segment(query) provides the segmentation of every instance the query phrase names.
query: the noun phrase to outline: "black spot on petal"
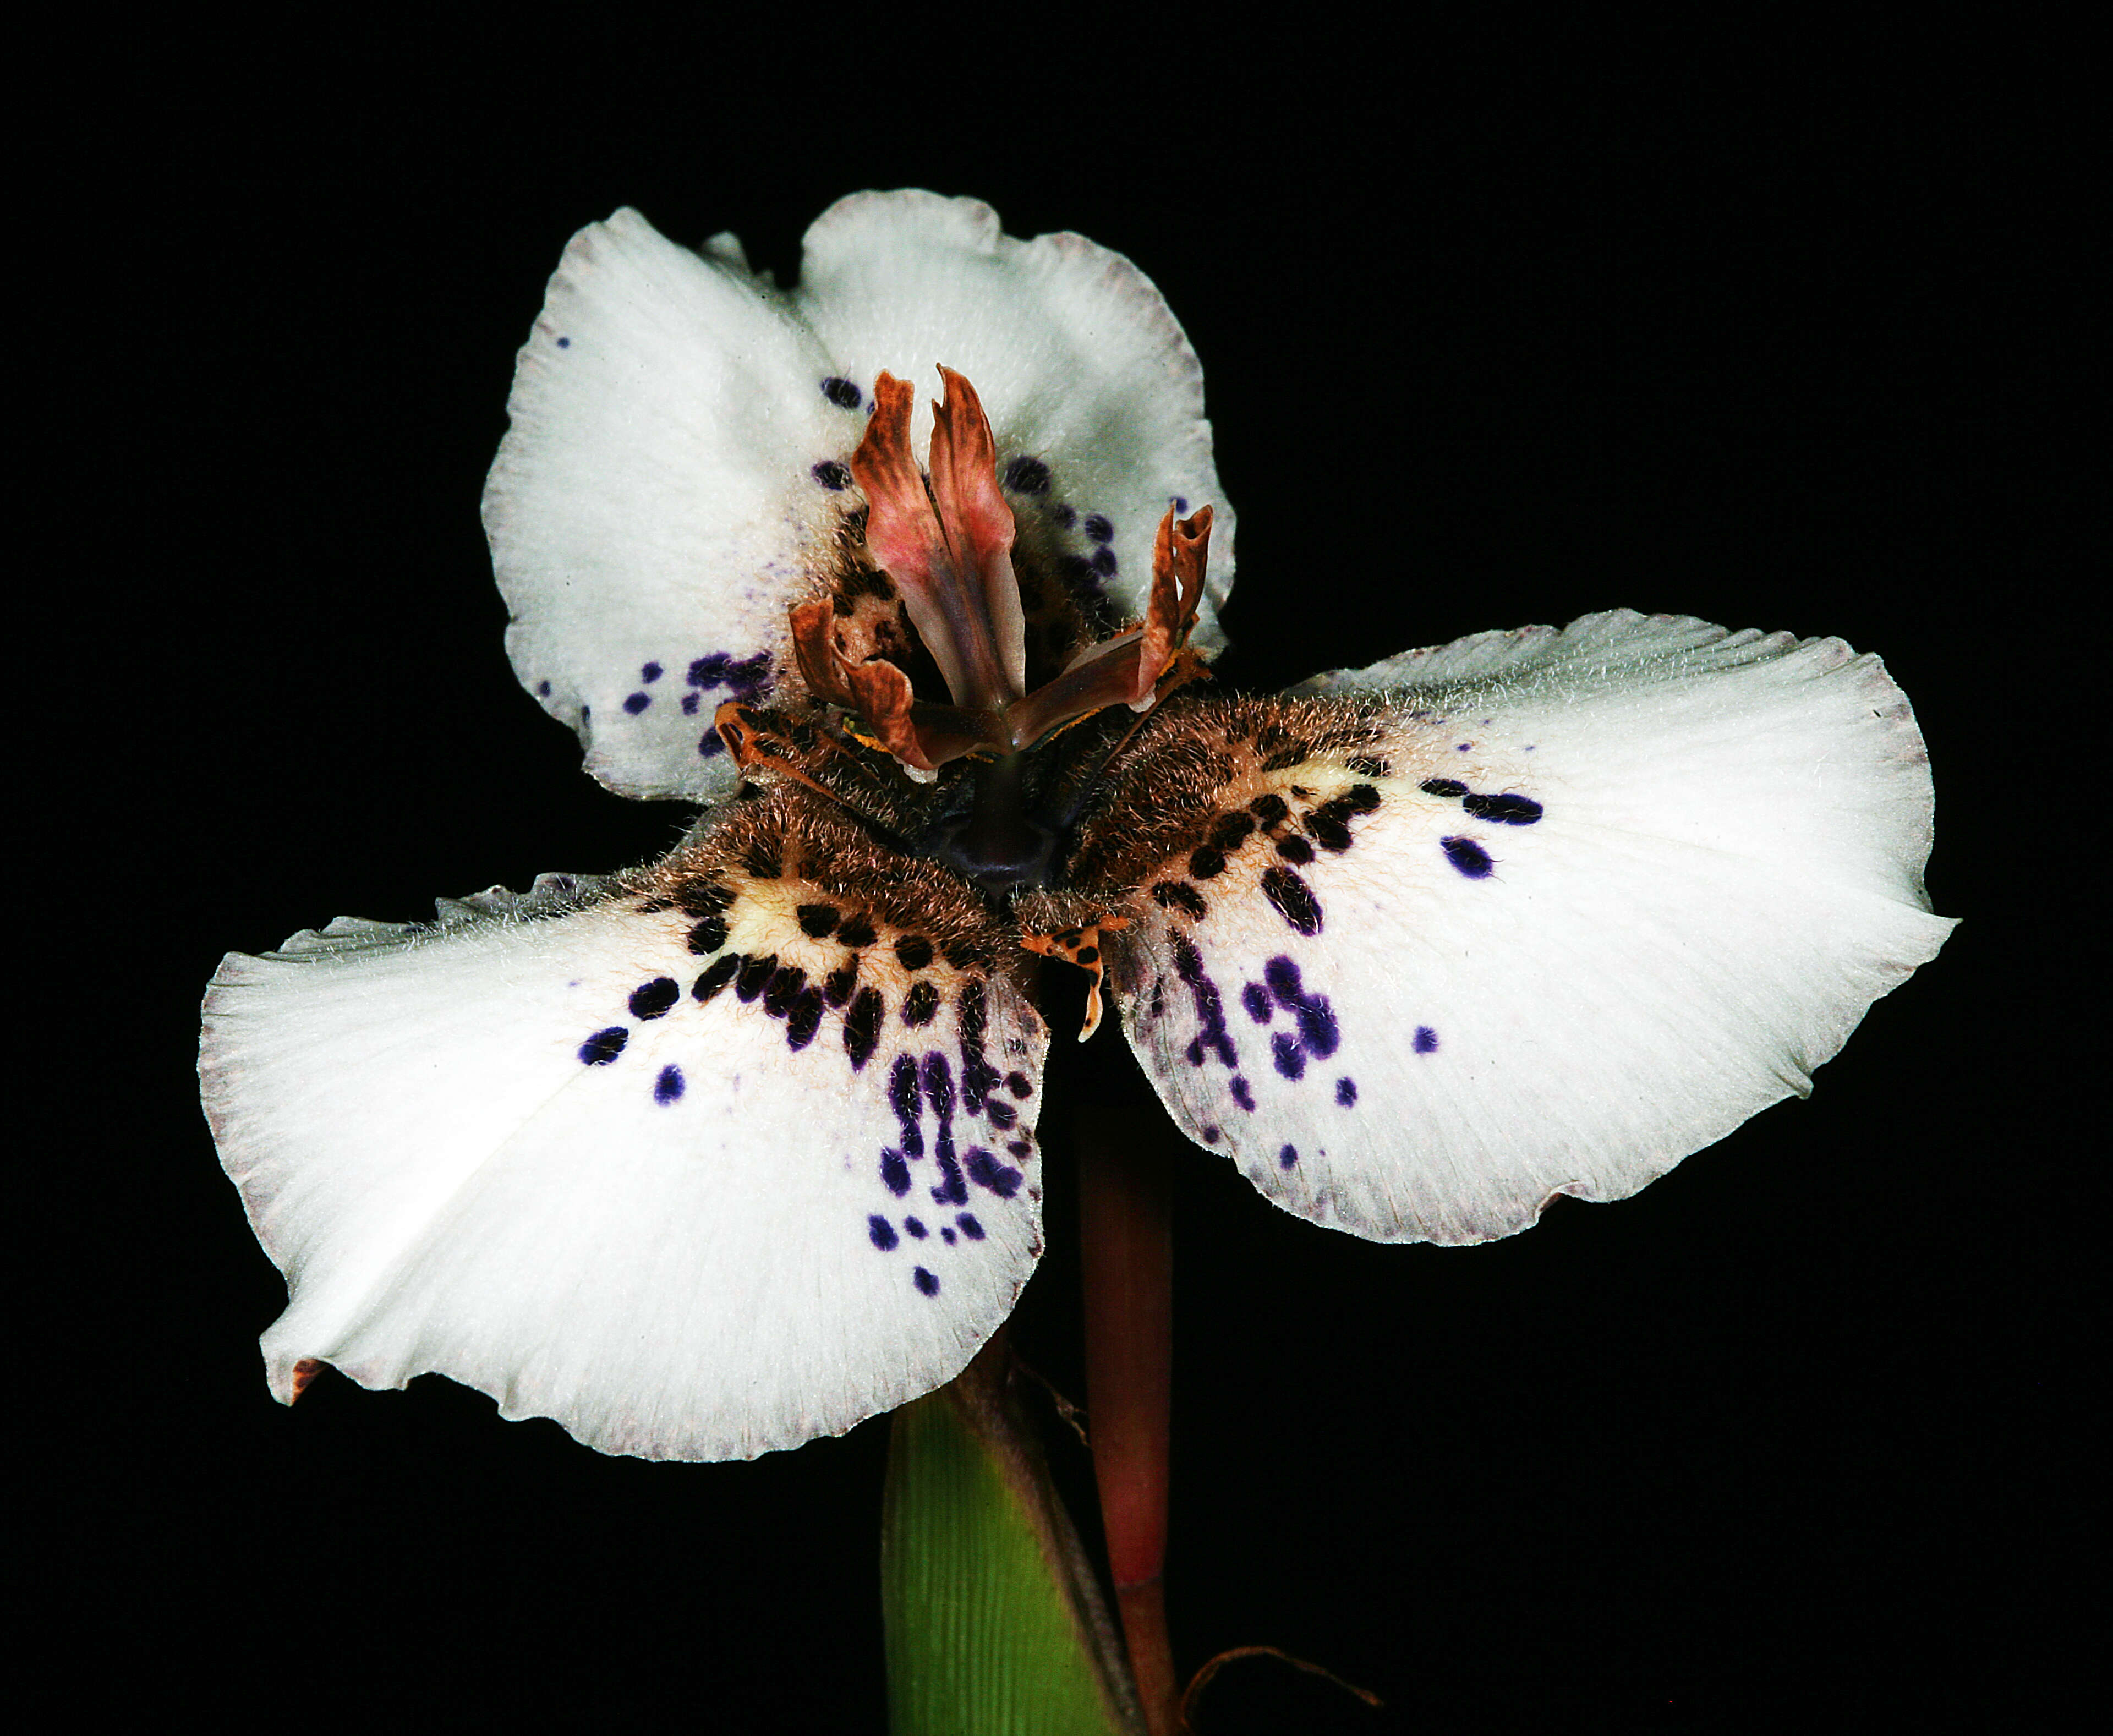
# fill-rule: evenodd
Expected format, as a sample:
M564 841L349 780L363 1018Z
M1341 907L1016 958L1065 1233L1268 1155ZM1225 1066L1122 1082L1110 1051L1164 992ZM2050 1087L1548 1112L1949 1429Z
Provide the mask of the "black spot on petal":
M1467 795L1462 805L1467 813L1482 820L1516 825L1531 825L1539 821L1544 812L1541 804L1530 797L1512 793L1485 794L1476 793Z
M876 1049L885 1008L881 995L869 986L860 991L844 1016L843 1032L845 1048L855 1071L862 1069Z
M1156 902L1166 909L1180 909L1193 918L1201 918L1207 913L1208 904L1191 884L1183 879L1157 882L1152 886L1151 894Z
M787 1015L787 1038L788 1048L795 1051L804 1048L816 1035L823 1016L824 1003L820 989L807 987L795 1000Z
M696 980L691 989L692 998L701 1003L709 1003L725 988L740 969L741 961L737 955L728 954L717 960Z
M1298 875L1285 867L1271 867L1262 876L1262 889L1270 902L1293 930L1309 937L1321 933L1323 925L1322 908L1308 885Z
M914 984L904 999L900 1016L905 1024L912 1026L921 1026L929 1023L936 1015L939 1004L939 995L935 987L929 981L920 981Z
M696 919L722 914L733 902L734 893L724 885L708 880L688 880L677 886L673 895L675 903L685 914Z
M679 988L673 978L658 977L635 989L629 997L628 1004L632 1015L642 1021L661 1017L673 1007L680 994Z
M829 935L837 925L841 914L837 907L828 903L802 903L796 907L796 916L802 932L811 938L819 939Z
M764 1011L771 1017L782 1018L787 1016L794 1003L805 987L805 972L799 967L787 966L774 971L766 985L763 997Z
M896 956L905 969L913 971L926 968L931 962L935 953L931 942L923 935L908 934L897 939L894 947Z

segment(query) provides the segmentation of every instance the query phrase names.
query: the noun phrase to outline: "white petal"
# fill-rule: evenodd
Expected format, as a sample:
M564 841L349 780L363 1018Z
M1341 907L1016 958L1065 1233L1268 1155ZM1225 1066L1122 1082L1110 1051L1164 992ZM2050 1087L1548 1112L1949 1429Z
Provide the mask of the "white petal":
M1143 619L1150 592L1153 537L1167 508L1215 507L1206 591L1193 644L1208 652L1224 644L1215 613L1231 589L1234 520L1215 473L1200 363L1161 294L1130 260L1075 233L1056 233L1025 242L1002 235L997 213L979 201L908 190L852 195L835 204L808 230L796 300L844 373L867 383L883 368L920 388L911 440L920 451L929 438L938 363L955 368L974 384L993 424L1003 477L1014 459L1038 459L1050 473L1047 492L1029 495L1009 487L1008 499L1021 518L1068 510L1079 527L1104 519L1110 535L1074 533L1069 545L1084 557L1105 549L1115 567L1098 580L1122 619Z
M1289 1211L1374 1239L1474 1242L1526 1227L1554 1194L1622 1198L1773 1102L1809 1091L1810 1071L1837 1053L1869 1006L1935 954L1952 924L1928 914L1921 884L1933 813L1928 761L1909 706L1878 661L1834 642L1732 633L1691 620L1617 613L1554 629L1485 635L1308 684L1336 701L1200 706L1175 728L1218 739L1231 770L1188 832L1276 797L1289 816L1225 848L1225 866L1166 851L1135 908L1143 920L1110 942L1127 1032L1171 1111L1194 1138L1230 1153L1258 1188ZM1259 718L1290 737L1254 739Z
M847 496L820 485L811 467L847 454L865 421L823 394L832 367L781 294L749 272L732 246L701 256L669 243L631 210L575 235L550 283L543 311L518 361L506 435L486 487L483 512L500 587L513 614L507 646L523 683L582 737L591 773L621 794L706 797L732 785L710 718L719 701L768 693L789 664L785 611L807 594L806 573L847 506Z
M733 238L719 236L700 255L669 243L629 209L583 231L569 244L517 369L507 434L486 487L484 511L500 587L513 614L508 646L522 682L583 738L590 771L622 794L710 798L734 781L709 724L720 700L765 695L791 671L785 611L823 589L847 515L864 504L844 468L863 433L874 377L887 368L919 386L915 444L927 445L940 361L969 377L990 415L1025 546L1070 561L1076 576L1104 587L1115 616L1141 618L1149 592L1152 534L1169 504L1218 508L1206 596L1194 643L1207 652L1223 643L1213 610L1230 589L1233 520L1217 487L1197 359L1160 295L1128 261L1075 235L1011 240L979 202L909 192L856 195L835 205L809 231L800 286L782 292L750 272Z
M288 1277L290 1305L263 1338L272 1388L290 1399L303 1360L329 1362L371 1388L436 1371L495 1396L507 1416L547 1415L600 1450L655 1458L742 1458L842 1430L951 1379L1007 1314L1040 1249L1038 1163L1029 1131L1046 1033L1003 974L892 947L906 931L874 913L854 990L821 991L854 950L801 929L800 905L852 902L807 880L732 875L731 905L700 918L668 904L668 881L544 881L524 899L495 891L443 909L437 925L336 923L262 957L229 957L208 992L200 1072L217 1140L266 1250Z

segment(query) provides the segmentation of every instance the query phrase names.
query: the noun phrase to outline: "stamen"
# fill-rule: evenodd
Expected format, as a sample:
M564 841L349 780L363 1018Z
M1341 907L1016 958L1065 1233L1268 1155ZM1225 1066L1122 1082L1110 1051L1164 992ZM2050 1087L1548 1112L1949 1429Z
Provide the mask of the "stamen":
M1022 696L1025 665L1024 619L1010 557L1015 525L996 482L994 440L974 391L961 376L942 368L947 401L936 405L930 482L920 470L909 442L912 387L883 371L875 383L876 409L850 467L869 500L866 541L874 560L898 586L912 624L935 660L957 706L998 712Z

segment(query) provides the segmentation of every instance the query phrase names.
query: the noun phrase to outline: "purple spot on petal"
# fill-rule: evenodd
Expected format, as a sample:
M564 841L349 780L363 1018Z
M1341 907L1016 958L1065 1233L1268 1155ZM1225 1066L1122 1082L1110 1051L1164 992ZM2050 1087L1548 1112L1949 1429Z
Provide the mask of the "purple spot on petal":
M1117 558L1112 548L1104 545L1096 550L1089 560L1088 564L1093 572L1102 578L1111 578L1116 573L1118 565Z
M1060 502L1054 505L1050 509L1052 518L1061 528L1070 529L1076 523L1077 515L1075 509L1068 505Z
M623 701L623 709L627 713L634 716L641 713L651 704L651 697L641 690L632 692Z
M990 1152L980 1147L971 1147L965 1155L965 1166L969 1179L1002 1198L1010 1199L1016 1193L1024 1178L1019 1169L1000 1163Z
M886 1217L875 1214L868 1217L869 1235L874 1246L880 1251L888 1252L899 1245L899 1237Z
M1280 1168L1288 1170L1294 1167L1298 1161L1298 1155L1296 1146L1287 1143L1280 1149L1278 1159Z
M926 1226L917 1217L910 1216L904 1219L904 1228L912 1236L918 1239L926 1239L929 1233Z
M1051 482L1051 473L1045 462L1034 456L1020 455L1008 462L1004 473L1004 486L1013 491L1032 496L1040 496L1047 493Z
M1416 1030L1413 1042L1414 1053L1426 1054L1435 1052L1439 1048L1439 1039L1434 1029L1426 1026L1419 1026Z
M810 474L821 487L832 491L840 491L850 487L854 478L848 467L840 461L832 459L819 462L811 467Z
M1088 515L1084 521L1083 528L1086 535L1095 542L1106 543L1111 540L1114 533L1111 521L1104 514L1095 514Z
M914 1281L918 1291L929 1297L937 1295L940 1288L940 1280L926 1268L917 1267L914 1272Z
M684 715L694 716L699 709L701 697L698 692L693 691L684 693L681 703L681 709Z
M687 675L687 683L691 686L703 688L723 683L730 659L725 653L715 653L694 660L689 666Z
M1335 1053L1339 1043L1339 1024L1328 998L1306 992L1298 966L1288 957L1280 955L1270 961L1265 970L1265 979L1280 1004L1297 1019L1302 1047L1316 1056L1324 1058Z
M656 1078L653 1093L655 1102L664 1106L671 1104L680 1099L685 1090L685 1080L679 1067L671 1064L663 1067Z
M1486 878L1493 872L1493 860L1478 843L1464 837L1449 837L1441 839L1441 848L1452 866L1464 876L1474 879Z
M1335 1089L1335 1099L1339 1105L1347 1108L1354 1105L1358 1099L1358 1088L1353 1080L1346 1076L1337 1079Z
M1272 1034L1271 1042L1273 1062L1277 1071L1285 1078L1295 1080L1302 1077L1306 1067L1306 1053L1297 1039L1288 1032L1279 1031Z
M986 1233L979 1221L972 1213L962 1213L957 1215L956 1222L962 1233L973 1240L983 1240Z
M901 1153L891 1148L883 1150L881 1160L881 1179L892 1194L899 1199L908 1192L910 1183L907 1166Z
M701 756L709 758L715 756L724 751L724 743L715 730L707 732L700 740L697 751Z
M656 661L649 661L641 666L641 679L648 684L659 680L664 672L662 665Z
M1268 1024L1273 1015L1273 1007L1268 991L1262 984L1250 982L1242 989L1242 1002L1251 1018L1257 1024Z
M1256 1106L1252 1090L1247 1080L1243 1076L1234 1075L1230 1081L1230 1089L1235 1101L1243 1110L1252 1112Z
M628 1043L628 1033L625 1027L607 1027L594 1034L582 1044L577 1052L578 1058L583 1063L591 1066L607 1065L618 1058Z
M831 376L820 381L820 391L827 400L837 408L856 411L860 405L863 395L860 389L854 382L841 377Z
M547 680L538 682L536 690L537 696L547 698L552 693L552 683Z
M1207 1125L1200 1130L1200 1138L1204 1144L1216 1144L1221 1137L1221 1131L1216 1125Z

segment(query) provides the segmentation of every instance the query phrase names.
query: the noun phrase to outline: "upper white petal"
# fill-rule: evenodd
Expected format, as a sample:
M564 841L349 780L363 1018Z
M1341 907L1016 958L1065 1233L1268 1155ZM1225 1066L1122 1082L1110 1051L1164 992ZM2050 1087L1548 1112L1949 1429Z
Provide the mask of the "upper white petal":
M809 231L799 286L783 292L751 272L732 236L695 254L669 242L629 209L580 232L568 247L517 369L507 435L487 484L484 510L500 583L513 614L508 648L523 683L582 736L594 775L627 795L709 797L732 782L709 723L719 701L763 692L790 672L785 610L817 592L844 517L862 503L840 470L862 436L874 378L885 368L935 392L942 361L970 377L993 421L1002 471L1037 484L1011 494L1016 511L1105 590L1117 616L1142 616L1148 592L1152 532L1168 505L1217 507L1211 573L1195 642L1206 651L1222 643L1214 611L1230 588L1233 527L1212 467L1198 363L1160 295L1128 260L1073 235L1011 240L979 202L905 192L854 195L830 208ZM915 438L922 449L931 420L920 397Z

